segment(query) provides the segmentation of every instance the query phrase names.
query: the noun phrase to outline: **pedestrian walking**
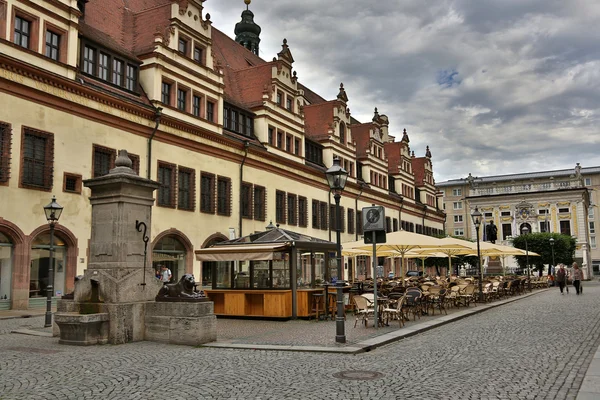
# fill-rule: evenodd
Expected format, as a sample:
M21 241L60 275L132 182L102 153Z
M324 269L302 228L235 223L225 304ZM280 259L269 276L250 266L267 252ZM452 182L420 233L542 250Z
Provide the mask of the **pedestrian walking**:
M583 279L583 272L578 266L577 262L572 263L573 269L573 275L572 273L573 284L576 290L576 294L579 295L581 291L581 282Z
M560 263L559 266L558 270L556 272L556 282L558 285L560 289L561 294L564 294L564 290L567 278L567 272L564 267L564 264ZM568 288L567 286L567 290L568 292Z

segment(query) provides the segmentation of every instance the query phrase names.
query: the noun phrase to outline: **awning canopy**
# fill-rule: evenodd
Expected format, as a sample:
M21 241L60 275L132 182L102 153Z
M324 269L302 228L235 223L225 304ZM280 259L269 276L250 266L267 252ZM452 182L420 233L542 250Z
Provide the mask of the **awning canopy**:
M270 243L268 244L220 245L216 245L212 247L201 249L195 251L196 259L200 261L233 261L237 260L241 261L256 260L273 260L275 252L284 251L290 248L290 243Z

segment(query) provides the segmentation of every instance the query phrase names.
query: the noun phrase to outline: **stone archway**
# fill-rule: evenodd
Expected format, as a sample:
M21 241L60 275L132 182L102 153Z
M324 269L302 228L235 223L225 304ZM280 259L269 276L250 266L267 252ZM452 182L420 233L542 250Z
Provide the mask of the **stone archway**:
M527 222L523 223L519 226L519 235L523 235L523 229L526 227L529 231L529 233L533 233L532 228L532 226Z
M28 274L23 277L23 272L29 264L28 259L29 251L27 245L28 242L27 237L19 227L13 223L0 217L0 232L7 236L13 244L12 252L13 256L11 278L11 292L10 297L11 305L11 309L27 309L28 303ZM19 294L23 294L18 290L23 287L26 289L24 300L20 298Z
M155 237L151 244L151 253L152 253L157 244L163 239L168 237L172 237L182 244L185 250L185 273L193 273L193 260L194 255L193 250L193 246L191 242L187 236L182 232L174 228L171 228L160 233Z
M65 266L65 293L71 293L74 289L74 280L77 270L78 240L71 230L60 224L56 224L54 230L56 237L60 238L66 245ZM19 288L20 293L25 291L27 304L29 304L29 291L30 275L31 253L31 248L36 238L40 235L49 234L50 230L50 226L46 224L38 227L28 236L27 245L27 262L24 266L25 282L25 288ZM23 293L20 294L22 298Z

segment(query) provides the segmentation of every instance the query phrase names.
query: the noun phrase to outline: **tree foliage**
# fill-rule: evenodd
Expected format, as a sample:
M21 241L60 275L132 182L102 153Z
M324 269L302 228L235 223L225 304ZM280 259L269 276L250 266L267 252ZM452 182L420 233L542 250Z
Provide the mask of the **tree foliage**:
M549 265L563 263L568 266L572 263L576 246L576 239L568 235L553 233L544 232L540 233L532 233L515 237L512 240L514 247L538 253L541 256L529 256L529 263L536 271L542 271L545 264ZM526 256L515 256L518 264L521 268L526 268ZM554 264L552 256L552 246L549 238L554 238Z

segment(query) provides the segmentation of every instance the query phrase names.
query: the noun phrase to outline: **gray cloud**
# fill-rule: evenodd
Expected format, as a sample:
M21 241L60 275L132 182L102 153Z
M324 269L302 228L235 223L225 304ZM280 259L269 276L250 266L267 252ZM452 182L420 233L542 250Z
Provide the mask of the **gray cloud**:
M437 181L466 176L470 172L477 176L573 167L579 161L584 167L600 165L598 125L600 113L600 46L596 43L600 33L600 3L593 0L382 0L372 3L356 0L305 0L301 2L288 0L266 1L254 0L250 6L261 29L261 56L268 61L280 51L282 39L286 37L296 61L294 66L301 82L326 98L335 98L340 82L344 82L353 116L362 121L370 120L375 106L390 118L390 133L399 139L403 128L407 128L415 155L423 155L428 144L433 154L434 174ZM208 0L204 9L211 14L214 26L231 36L245 6L241 0Z

